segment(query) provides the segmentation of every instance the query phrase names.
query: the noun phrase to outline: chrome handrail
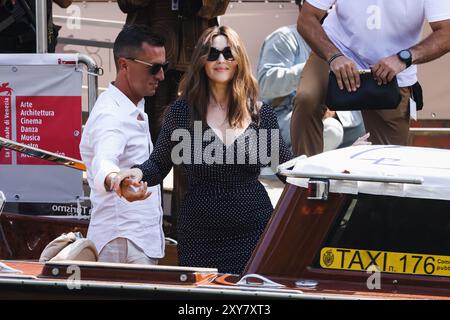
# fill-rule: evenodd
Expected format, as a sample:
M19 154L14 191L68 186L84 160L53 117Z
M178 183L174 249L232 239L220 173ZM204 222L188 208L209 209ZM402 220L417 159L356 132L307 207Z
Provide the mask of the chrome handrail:
M278 174L288 177L297 178L309 178L326 179L335 180L358 181L373 182L390 183L394 183L415 184L419 185L423 184L424 179L421 177L414 177L406 178L391 176L364 175L359 174L335 173L327 173L311 172L303 171L301 172L293 170L282 169L278 169Z
M98 95L98 76L103 75L103 69L99 68L94 59L93 59L87 55L83 54L78 54L78 61L86 65L88 73L87 77L88 83L88 110L90 114L94 105L97 99Z

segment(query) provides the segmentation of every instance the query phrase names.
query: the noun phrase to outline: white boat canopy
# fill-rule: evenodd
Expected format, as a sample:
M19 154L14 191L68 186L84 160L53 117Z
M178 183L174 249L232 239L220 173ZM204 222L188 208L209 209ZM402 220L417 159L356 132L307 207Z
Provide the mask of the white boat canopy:
M289 176L286 182L302 187L307 187L309 178L321 178L330 180L330 192L352 194L363 193L368 194L430 199L450 200L450 150L431 148L411 147L388 145L361 145L325 152L308 158L304 157L296 160L293 170L281 170L282 174ZM279 168L286 167L282 164Z

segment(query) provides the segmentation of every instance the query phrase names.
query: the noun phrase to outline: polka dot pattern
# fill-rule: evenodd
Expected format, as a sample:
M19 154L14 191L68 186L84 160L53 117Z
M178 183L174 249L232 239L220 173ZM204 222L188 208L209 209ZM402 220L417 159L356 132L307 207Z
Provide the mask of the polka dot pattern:
M186 198L180 209L177 226L179 261L180 265L185 266L218 268L219 272L239 274L243 271L272 213L273 208L266 190L258 180L261 168L272 165L267 156L273 154L279 157L279 164L293 157L280 136L276 116L271 107L265 105L261 106L259 123L251 122L248 128L232 144L227 146L214 134L206 135L205 132L210 128L206 125L202 125L201 134L195 135L190 116L190 108L184 100L178 100L169 109L158 140L149 160L138 166L144 173L143 180L152 185L160 183L170 170L173 164L172 151L181 142L177 139L170 139L176 129L185 129L191 138L182 140L184 149L180 153L185 159L182 164L187 176L188 188ZM205 160L207 154L212 155L216 161ZM278 133L275 140L270 138L272 132ZM250 143L251 132L256 143ZM265 156L261 156L259 150L264 148ZM260 139L265 133L268 139ZM212 144L217 148L211 148Z

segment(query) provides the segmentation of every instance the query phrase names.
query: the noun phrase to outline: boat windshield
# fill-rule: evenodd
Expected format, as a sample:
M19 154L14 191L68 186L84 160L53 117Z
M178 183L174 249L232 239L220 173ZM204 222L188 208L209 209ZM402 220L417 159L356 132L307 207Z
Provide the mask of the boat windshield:
M450 200L441 200L408 198L360 194L349 200L347 207L338 218L314 262L314 267L346 271L358 271L377 270L381 272L425 276L450 277L450 244L448 237L450 230Z
M325 246L333 247L361 249L382 251L405 252L450 256L450 243L447 238L450 233L450 201L440 200L395 197L361 194L354 197L345 211L338 220L336 225L329 235Z

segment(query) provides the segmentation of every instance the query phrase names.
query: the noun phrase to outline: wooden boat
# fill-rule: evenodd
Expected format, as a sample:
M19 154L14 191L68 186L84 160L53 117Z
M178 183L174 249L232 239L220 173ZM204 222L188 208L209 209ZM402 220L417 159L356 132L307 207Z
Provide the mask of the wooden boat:
M363 270L354 270L361 264L367 268L367 256L380 258L399 251L385 246L377 249L377 243L349 241L340 247L333 243L328 243L334 233L343 234L349 222L345 219L360 202L397 204L399 213L414 211L416 227L422 225L429 233L442 236L442 244L449 242L442 235L448 230L433 230L448 225L448 218L444 216L428 225L429 204L448 213L448 199L435 198L439 188L444 188L448 171L439 168L443 182L437 186L432 185L422 191L432 199L379 194L368 196L351 186L352 194L332 188L341 171L331 174L327 165L319 169L328 174L311 181L311 188L292 179L286 187L260 242L242 275L220 275L215 269L176 268L176 247L168 244L166 248L167 256L160 267L139 267L81 262L51 262L44 264L37 261L44 247L63 232L80 232L85 236L89 221L72 217L55 217L37 216L23 208L19 214L7 212L0 213L0 257L6 265L19 271L11 272L4 268L0 270L0 298L73 298L86 297L201 298L260 297L306 299L445 298L449 296L449 275L428 274L437 260L448 261L449 251L445 248L438 252L429 252L422 247L417 251L416 238L408 238L397 258L401 269L384 268L383 272L370 274ZM92 53L86 49L94 45L108 75L100 79L103 88L111 81L113 69L109 67L112 47L111 40L123 24L125 17L117 9L117 4L110 1L85 1L82 6L76 6L81 12L83 28L67 28L70 16L61 9L55 18L64 26L60 34L60 51ZM424 87L426 106L411 132L411 145L450 148L449 113L446 103L448 94L445 83L436 79L444 65L448 64L449 55L436 62L419 67ZM252 1L233 1L222 23L233 26L245 39L252 59L255 63L263 40L277 25L296 20L298 10L290 1L282 0L283 4L268 0L263 4ZM349 268L337 268L332 261L338 261L340 255L353 257ZM377 190L411 184L402 182L371 182L378 185ZM368 235L375 233L360 221L355 225L366 227L358 235L358 241ZM421 166L412 169L403 176L421 175ZM383 229L388 223L380 225L380 234L401 234ZM335 161L335 152L322 155L331 163ZM417 203L396 203L395 199L415 199ZM440 151L434 150L436 155L429 163L441 158ZM313 190L323 194L310 199ZM374 275L374 282L369 286L367 280ZM343 170L353 173L351 166ZM267 21L262 28L258 21ZM90 39L93 33L97 36L95 40ZM425 186L429 177L424 177ZM412 271L408 269L412 260ZM362 174L358 178L368 178ZM79 270L79 283L76 277ZM285 19L279 19L280 13Z
M9 237L23 228L18 217L3 213L1 217L3 252L15 252L15 256L2 261L6 267L0 270L0 298L85 298L218 299L242 298L255 299L267 298L286 299L450 299L450 244L448 240L450 225L450 150L427 148L390 146L357 146L327 152L313 157L296 159L279 167L280 173L289 177L287 184L262 237L242 275L219 274L216 269L180 267L163 265L149 266L76 261L50 261L43 263L32 261L16 261L31 252L38 253L37 244L32 251L33 243L22 244L8 242ZM38 226L46 218L36 218L31 233L46 233ZM64 227L55 225L55 233L42 243L58 235ZM80 227L67 220L65 225L74 230Z

